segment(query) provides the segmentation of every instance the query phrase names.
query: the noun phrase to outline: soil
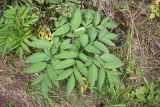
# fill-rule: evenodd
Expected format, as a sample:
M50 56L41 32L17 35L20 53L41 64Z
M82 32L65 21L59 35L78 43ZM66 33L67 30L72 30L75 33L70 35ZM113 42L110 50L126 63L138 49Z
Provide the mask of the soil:
M11 57L1 57L0 60L0 107L5 107L5 105L10 104L14 105L16 107L32 107L28 105L30 105L30 104L27 100L27 95L25 95L24 91L24 87L26 80L27 82L27 77L19 72L20 71L16 71L16 69L22 70L20 69L22 69L22 65L25 65L21 63L23 62L19 62L18 59L15 58L10 56ZM14 65L12 65L12 63L16 64L16 66ZM14 75L11 74L14 72ZM17 63L18 61L19 63L19 64ZM15 67L14 68L14 69L11 68ZM7 62L10 61L12 62Z

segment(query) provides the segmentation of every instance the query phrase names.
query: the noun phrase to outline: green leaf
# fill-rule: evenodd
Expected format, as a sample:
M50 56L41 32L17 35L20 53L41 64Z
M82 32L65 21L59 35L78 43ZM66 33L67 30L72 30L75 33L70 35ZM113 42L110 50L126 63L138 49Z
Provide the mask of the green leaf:
M76 37L76 35L73 35L75 34L70 32L65 35L68 37Z
M23 25L26 27L30 27L28 26L32 25L36 23L37 20L38 22L39 17L37 15L33 15L32 13L32 17Z
M93 62L96 66L101 68L102 66L100 62L98 60L94 59L92 60Z
M104 63L102 59L101 59L99 55L98 56L96 53L95 58L99 63L99 64L104 65Z
M58 46L56 45L60 43L60 38L56 36L52 38L52 43L56 46Z
M112 54L102 54L104 55L100 56L101 59L105 61L104 67L109 69L113 69L118 68L124 65L124 63L118 58Z
M106 28L106 25L109 21L109 17L104 17L106 18L103 18L100 25L104 28Z
M87 77L88 73L88 71L86 67L81 61L77 60L76 63L76 65L80 72L86 77Z
M20 47L18 50L18 55L20 60L24 59L23 58L23 49Z
M89 59L85 62L85 66L90 66L93 62L91 58L87 58Z
M96 41L93 43L95 47L102 51L102 52L109 53L109 51L107 47L102 43L97 41Z
M39 83L43 80L44 76L44 74L40 75L37 76L37 77L33 79L32 84L33 85L35 85Z
M93 5L95 8L98 1L96 0L92 0Z
M74 11L73 16L71 22L71 28L74 30L76 30L80 25L82 21L81 11L80 8L78 8Z
M80 35L80 38L79 39L83 47L85 47L88 43L88 35L84 34Z
M49 78L47 73L46 72L44 78L49 87L52 88L52 83L50 79Z
M53 67L61 62L60 61L60 60L53 57L51 60L51 65L52 63Z
M99 33L98 38L101 39L104 37L107 32L107 30L106 29L102 29Z
M89 37L91 42L92 42L96 39L97 35L97 31L95 27L91 27L88 32Z
M9 9L5 10L3 16L7 18L8 19L16 17L15 16L15 11L14 13L15 8L14 10L12 6L10 6Z
M100 49L97 49L94 45L90 44L86 46L85 49L87 52L94 53L98 53L96 54L102 53L98 50Z
M70 48L70 41L72 40L69 39L67 39L63 41L60 47L60 49L63 49L61 50L66 49Z
M67 96L69 96L73 90L75 86L75 78L73 74L72 74L68 81L67 86Z
M112 33L108 33L106 34L105 35L106 40L107 39L113 40L119 35Z
M46 0L44 1L48 4L58 4L62 3L62 0Z
M96 66L93 64L92 64L89 69L88 76L89 81L91 90L93 90L93 89L95 85L95 83L97 79L98 74L98 70Z
M30 40L26 38L26 39L23 40L26 45L31 46L31 41Z
M85 27L81 27L77 29L73 32L77 33L82 32L84 33L86 29Z
M44 0L36 0L39 4L43 4L44 2Z
M78 51L79 51L77 46L74 44L70 44L70 49L69 47L70 51L73 51L78 53Z
M85 21L88 25L89 24L91 23L93 19L93 15L91 10L89 9L88 8L85 12L84 18L85 16Z
M150 15L150 19L154 19L156 16L156 14L152 12Z
M63 80L69 77L73 72L73 70L71 69L69 69L64 71L59 75L58 76L56 79L57 80Z
M62 69L67 68L73 65L74 65L75 61L76 60L71 59L67 59L65 60L64 60L60 62L56 65L55 64L54 69Z
M56 80L57 76L55 69L54 71L47 71L49 78L55 86L59 88L59 81Z
M56 28L62 26L63 25L68 21L66 17L64 16L60 16L58 22L56 20L55 23Z
M26 59L25 63L35 63L44 61L48 56L46 54L41 52L42 53L38 52L36 53L35 53L30 56Z
M53 36L57 36L65 34L70 30L70 26L67 22L67 24L63 25L56 30L53 34Z
M74 37L80 37L80 35L84 35L85 33L85 31L79 31L75 32L77 29L73 32ZM78 27L78 29L79 29L79 28Z
M29 48L25 43L21 42L21 46L23 50L24 49L26 52L30 53L30 49Z
M112 22L108 22L105 24L105 28L106 27L110 29L113 29L117 27L117 24L116 24Z
M47 64L48 63L42 62L38 62L40 63L36 63L32 65L25 70L26 73L34 73L39 72L46 68Z
M81 46L81 44L79 43L81 43L79 39L77 38L76 37L74 45L75 44L77 46L78 50Z
M44 52L46 55L51 57L51 53L50 49L44 49Z
M51 48L52 46L52 44L47 40L36 40L32 42L31 41L31 46L36 48L47 49Z
M27 14L28 14L30 10L29 6L28 8L24 7L24 12L23 12L21 17L23 18L28 17Z
M94 25L96 26L100 23L101 19L101 16L99 12L98 11L94 13Z
M119 77L118 76L118 72L112 71L106 71L107 73L108 78L110 85L115 84L115 85L119 85L120 83Z
M57 53L58 49L54 47L52 47L51 50L51 55L55 55Z
M49 87L47 83L47 80L46 79L48 78L44 78L41 85L41 90L44 97L47 98L48 97Z
M78 55L78 53L73 51L63 51L59 54L54 56L56 57L54 58L63 59L72 58L76 58Z
M52 65L49 64L47 67L47 72L50 79L50 80L55 81L55 78L57 78L57 75L55 71L52 66Z
M87 56L83 53L79 53L79 59L80 59L84 62L86 62L88 60Z
M98 39L107 45L110 46L116 46L111 40L106 38L107 37L102 37L104 38Z
M75 77L80 84L83 85L84 84L83 79L81 74L76 67L75 69L74 67L74 73Z
M98 76L98 86L99 90L101 90L104 83L106 74L105 73L104 69L100 69Z

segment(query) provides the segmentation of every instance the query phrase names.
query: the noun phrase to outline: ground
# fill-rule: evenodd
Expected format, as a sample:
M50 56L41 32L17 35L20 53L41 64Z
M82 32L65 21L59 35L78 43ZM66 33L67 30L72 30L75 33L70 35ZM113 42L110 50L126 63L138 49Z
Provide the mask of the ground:
M160 20L158 19L153 20L149 19L149 11L148 7L150 2L143 1L135 3L128 3L129 9L122 9L116 8L112 9L108 9L105 14L107 15L111 15L112 20L119 24L119 28L115 32L122 36L115 42L123 48L116 48L118 55L122 58L124 62L128 63L129 60L135 60L135 65L133 71L130 71L131 73L129 80L134 81L136 85L142 82L137 73L138 69L144 70L144 75L147 80L155 80L160 79L160 30L159 32L160 26ZM12 107L11 105L15 105L13 107L35 107L31 99L31 95L26 92L26 87L30 82L31 77L23 72L23 68L26 67L23 61L19 61L15 55L11 56L10 54L6 56L1 56L0 59L0 107ZM61 107L102 107L104 100L97 97L96 94L89 94L87 93L82 96L75 95L71 95L69 99L59 98L57 93L64 93L56 90L52 93L53 100L54 99L56 104ZM102 3L99 3L100 11L104 11L105 9ZM45 107L42 103L37 107ZM118 4L117 2L114 3Z

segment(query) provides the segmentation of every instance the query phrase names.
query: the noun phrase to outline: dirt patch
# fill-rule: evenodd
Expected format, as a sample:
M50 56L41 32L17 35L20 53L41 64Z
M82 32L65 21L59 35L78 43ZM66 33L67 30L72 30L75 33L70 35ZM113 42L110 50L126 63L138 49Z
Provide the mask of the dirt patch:
M31 107L29 102L27 100L27 95L25 95L24 91L23 87L24 89L25 80L26 82L27 77L18 71L16 69L22 70L21 69L23 68L19 67L23 65L24 64L17 64L17 62L21 63L15 58L10 56L11 57L1 57L0 60L0 107L4 107L6 104L10 103L16 107ZM14 71L14 76L13 74ZM13 64L14 62L14 66ZM12 69L13 67L14 69Z
M139 11L137 16L136 14L136 20L134 20L135 28L135 33L132 42L132 55L135 60L136 58L137 66L141 68L145 71L145 77L148 79L153 79L151 80L158 79L160 76L160 33L159 29L160 27L160 23L159 21L155 19L156 20L150 20L149 17L149 13L146 13L149 11L146 4L143 2L141 2L143 7L139 7Z
M150 13L149 6L151 2L149 1L143 0L141 1L129 2L124 2L122 3L127 3L128 7L128 9L121 9L115 8L122 13L122 15L118 15L116 18L116 11L112 11L112 13L115 13L115 15L114 20L123 15L124 18L120 18L120 20L125 19L123 23L124 27L126 26L127 29L120 29L124 32L127 30L128 34L127 33L126 38L129 38L129 35L131 35L131 43L129 43L129 40L127 44L129 45L131 44L131 57L136 60L136 68L140 68L144 70L145 76L147 79L152 80L158 79L160 76L160 30L159 32L160 26L160 20L158 19L152 19L152 21L149 17Z

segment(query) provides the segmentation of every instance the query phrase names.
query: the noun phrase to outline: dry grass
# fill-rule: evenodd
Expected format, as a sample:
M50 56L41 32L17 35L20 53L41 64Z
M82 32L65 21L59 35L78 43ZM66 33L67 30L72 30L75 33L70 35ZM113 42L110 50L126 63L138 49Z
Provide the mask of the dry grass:
M119 24L119 30L115 31L121 35L122 37L127 39L126 44L121 50L122 55L120 55L126 62L130 60L130 59L134 59L136 60L136 64L135 68L140 68L144 69L145 75L146 78L151 79L158 79L160 76L160 32L159 30L160 26L159 19L151 20L149 18L150 12L149 14L149 9L148 7L151 2L145 0L130 2L127 0L110 0L106 3L102 2L100 2L104 0L100 0L99 6L99 10L103 11L105 14L111 16L110 18L114 21ZM123 9L117 8L119 4L123 4L128 5L128 9ZM124 52L126 52L126 47L128 51L125 56ZM119 54L120 52L121 51L116 52ZM121 32L126 32L124 33Z
M12 56L8 57L1 57L0 60L0 107L4 107L7 103L11 103L15 105L17 107L30 107L30 102L29 104L28 99L24 92L24 85L27 79L27 78L24 74L20 73L22 69L23 63L18 61L19 60L14 57L10 57Z

